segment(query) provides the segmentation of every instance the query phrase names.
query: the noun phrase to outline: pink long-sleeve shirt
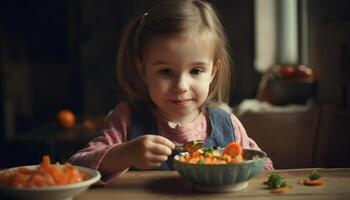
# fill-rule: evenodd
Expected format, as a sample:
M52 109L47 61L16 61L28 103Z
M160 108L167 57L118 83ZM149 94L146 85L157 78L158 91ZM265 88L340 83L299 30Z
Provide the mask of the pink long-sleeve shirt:
M101 136L95 138L89 142L87 146L76 153L67 161L76 165L83 166L98 170L103 159L110 149L116 145L127 142L127 135L130 125L131 115L129 105L127 102L120 102L108 115L106 118L104 127L103 127ZM163 119L159 114L155 113L155 116L160 134L161 135L167 138L176 144L181 144L186 142L186 141L199 139L200 140L205 140L208 136L208 128L210 131L210 123L207 123L209 119L207 113L202 112L195 120L189 123L182 125L173 126ZM243 148L250 149L261 150L253 139L249 138L243 126L234 114L230 114L236 136L236 140ZM106 183L111 179L127 171L129 169L125 169L103 177L101 183ZM272 170L273 166L272 161L268 158L265 163L265 170ZM115 162L119 162L117 158Z

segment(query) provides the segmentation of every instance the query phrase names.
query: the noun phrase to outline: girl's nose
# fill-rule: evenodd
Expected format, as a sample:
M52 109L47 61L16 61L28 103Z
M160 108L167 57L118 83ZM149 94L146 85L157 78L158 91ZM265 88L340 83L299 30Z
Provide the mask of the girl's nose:
M174 85L174 89L173 87L174 92L179 93L183 93L187 91L188 91L189 86L188 83L188 82L185 77L181 76L175 81Z

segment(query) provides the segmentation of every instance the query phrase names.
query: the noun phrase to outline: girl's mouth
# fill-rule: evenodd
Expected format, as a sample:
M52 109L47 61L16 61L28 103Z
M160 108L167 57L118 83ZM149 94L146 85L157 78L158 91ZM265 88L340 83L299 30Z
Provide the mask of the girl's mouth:
M192 99L187 99L185 100L170 100L171 103L178 105L186 105L192 101Z

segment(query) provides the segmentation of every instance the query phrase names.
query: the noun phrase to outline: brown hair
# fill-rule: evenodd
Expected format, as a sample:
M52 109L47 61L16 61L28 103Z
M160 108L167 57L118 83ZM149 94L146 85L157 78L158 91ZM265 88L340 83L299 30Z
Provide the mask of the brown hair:
M228 103L231 83L231 60L228 51L227 40L221 23L218 18L217 13L214 8L208 3L202 0L161 0L150 12L132 20L128 25L125 30L120 44L117 63L117 77L120 85L126 92L131 100L149 102L149 97L147 87L142 78L143 69L137 61L142 62L143 55L148 42L150 42L155 36L163 34L180 34L197 30L197 33L208 33L212 39L214 51L214 66L219 67L211 84L207 101L216 101Z

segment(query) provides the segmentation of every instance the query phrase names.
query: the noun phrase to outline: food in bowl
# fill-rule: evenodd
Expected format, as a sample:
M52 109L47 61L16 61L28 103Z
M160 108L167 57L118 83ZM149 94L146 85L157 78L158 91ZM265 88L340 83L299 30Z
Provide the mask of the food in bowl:
M236 143L231 143L223 148L212 148L204 147L196 151L199 151L193 155L188 152L179 152L174 158L174 167L182 177L191 182L195 190L211 192L220 192L237 191L243 189L248 186L248 180L258 175L263 171L266 157L266 153L261 151L249 149L243 149ZM206 158L210 158L209 162ZM195 155L199 153L199 156ZM198 158L196 159L192 159L190 158Z
M0 185L22 188L39 187L71 184L80 182L84 180L85 174L72 165L68 163L63 168L58 164L51 164L49 156L45 155L41 163L36 169L32 170L26 167L19 167L14 170L5 170L0 173Z
M241 144L236 143L232 143L228 144L224 150L205 147L199 149L193 152L189 152L185 154L178 157L179 161L194 164L213 164L211 165L219 164L240 163L244 161L242 155L243 151L240 145Z
M74 166L70 164L51 164L48 156L44 156L42 162L38 165L23 166L0 170L0 199L17 199L40 200L66 200L71 199L86 190L95 183L100 180L101 174L96 170L79 166Z

